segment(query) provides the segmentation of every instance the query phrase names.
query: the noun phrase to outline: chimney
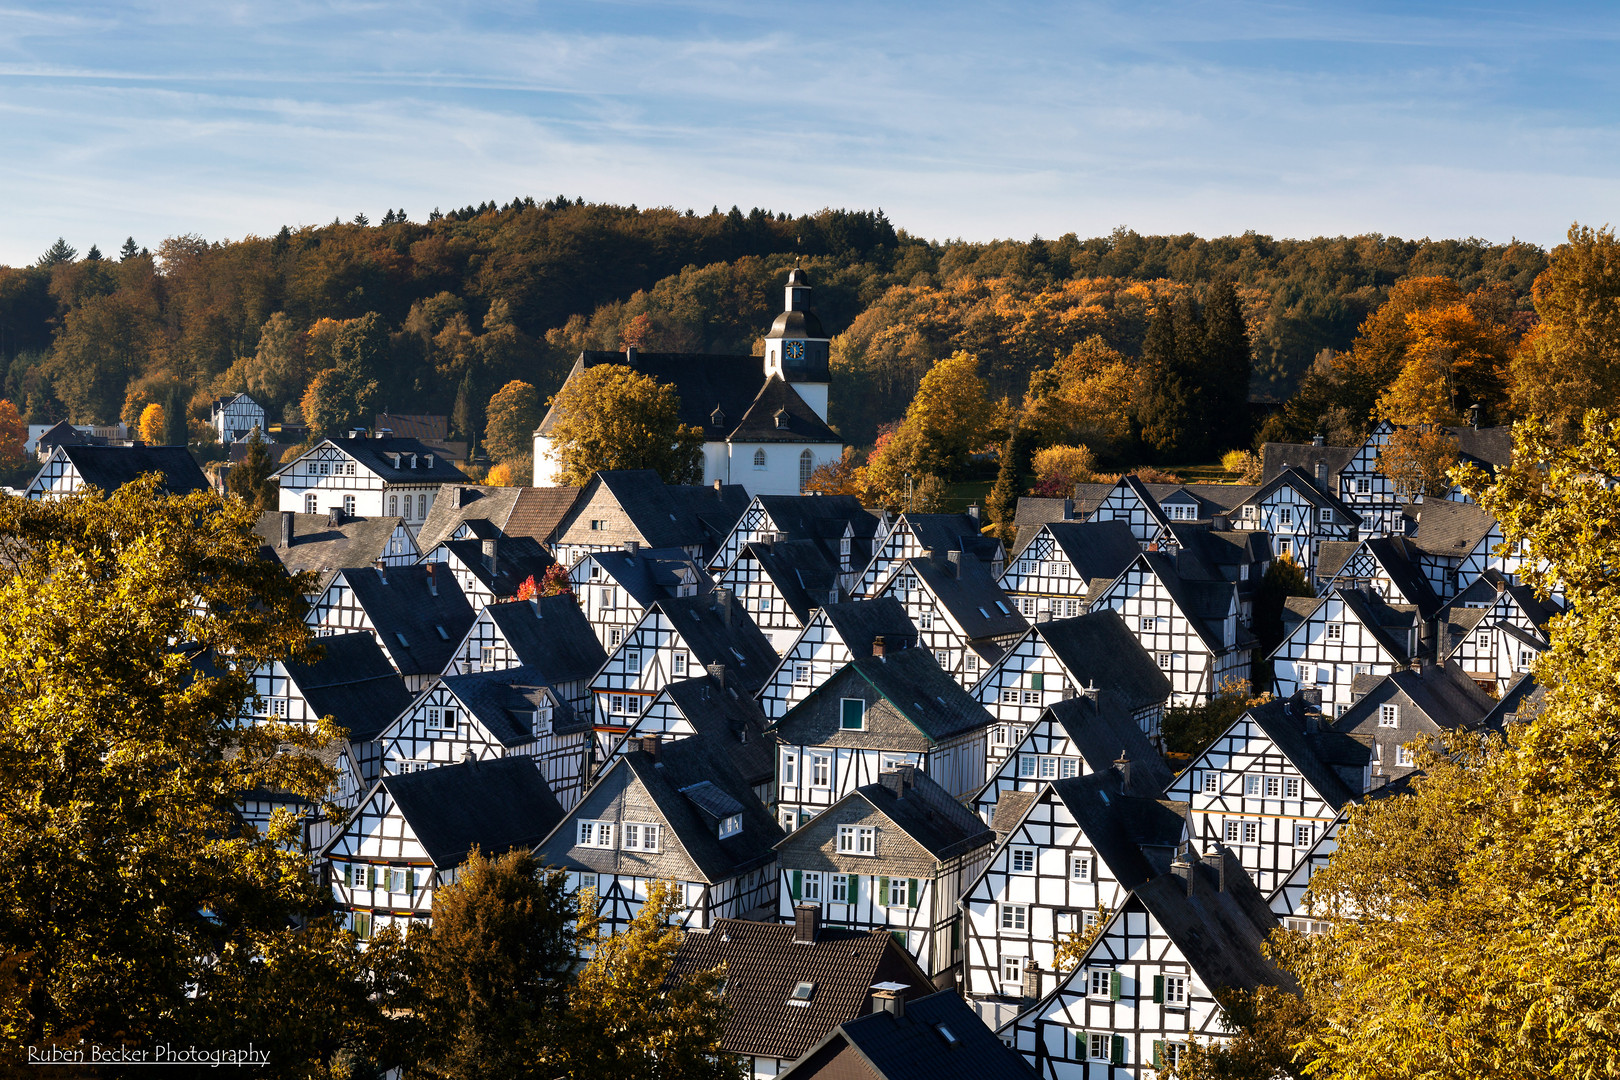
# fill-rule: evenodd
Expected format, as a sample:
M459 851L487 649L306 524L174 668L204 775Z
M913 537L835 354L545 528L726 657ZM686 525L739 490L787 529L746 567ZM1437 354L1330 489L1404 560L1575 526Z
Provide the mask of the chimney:
M413 452L410 456L410 469L415 471L418 467L418 455Z
M722 663L717 662L707 665L706 670L710 678L714 680L717 685L720 689L724 689L726 680L726 666Z
M885 655L886 643L883 635L875 635L872 642L871 651L871 656L882 659Z
M1182 880L1185 884L1188 896L1192 895L1195 870L1195 857L1191 854L1190 845L1184 845L1177 852L1171 864L1171 873Z
M454 500L453 505L458 508L464 508L472 502L472 498L473 492L468 487L462 486L457 486L454 490Z
M294 537L295 515L293 511L282 511L280 527L280 547L284 549L292 545Z
M1313 436L1311 445L1319 447L1325 445L1325 438L1323 434L1319 433Z
M916 766L909 763L896 765L889 770L880 773L879 782L898 796L902 796L915 785Z
M473 750L469 745L463 752L460 759L462 763L470 763L476 760Z
M626 540L623 546L625 553L632 559L636 558L639 554L640 541L636 540Z
M380 580L381 584L388 585L387 568L387 564L379 557L374 564Z
M1322 704L1322 692L1320 687L1310 687L1302 690L1301 695L1305 708L1319 712Z
M713 489L717 497L722 496L722 484L721 480L717 478L713 483Z
M1062 520L1071 522L1074 518L1074 501L1072 497L1066 497L1063 501Z
M1226 852L1223 846L1217 841L1213 848L1205 850L1202 856L1203 863L1213 871L1216 877L1218 891L1226 892L1227 878L1227 863Z
M1131 763L1123 747L1121 756L1113 762L1114 769L1119 773L1121 791L1127 791L1130 785Z
M329 509L327 526L338 526L344 523L345 517L344 511L341 506L334 506Z
M1470 426L1475 430L1479 430L1481 422L1481 415L1482 411L1480 403L1475 403L1469 407L1469 418Z
M625 349L625 354L628 366L634 370L637 366L639 357L639 349L635 346L630 346Z
M904 1018L904 998L900 996L900 991L895 989L874 989L871 1000L872 1013L885 1012L892 1014L896 1019Z
M656 736L642 736L639 741L639 749L650 758L656 760L660 757L661 740Z
M817 939L820 927L821 909L819 904L807 903L798 903L794 909L794 944L813 944Z
M492 577L498 573L498 538L489 538L481 541L482 556Z
M714 590L713 594L715 603L725 627L729 632L732 626L732 589L721 587Z
M947 560L951 567L953 576L959 580L961 579L962 557L963 553L959 550L952 550L947 553Z
M1315 477L1319 485L1326 487L1328 480L1328 467L1326 461L1317 461L1315 468Z
M1087 685L1079 688L1079 695L1095 701L1098 695L1098 690L1095 685L1093 680L1089 680Z
M430 596L435 597L439 596L436 575L436 564L430 562L426 564L426 570L427 584Z
M967 509L966 514L976 523L980 522L980 509L976 503L970 505Z
M1212 514L1211 525L1212 531L1222 532L1231 530L1230 516L1223 513Z
M1024 969L1022 977L1021 996L1027 999L1038 999L1040 995L1041 970L1036 962L1032 959L1028 966Z

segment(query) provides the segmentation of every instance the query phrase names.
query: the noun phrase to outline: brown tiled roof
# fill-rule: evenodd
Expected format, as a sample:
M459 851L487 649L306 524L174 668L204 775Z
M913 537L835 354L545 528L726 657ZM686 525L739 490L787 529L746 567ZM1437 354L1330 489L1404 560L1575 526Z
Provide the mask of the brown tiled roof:
M521 488L503 530L509 535L531 537L544 544L551 533L572 507L582 489L568 486L530 487Z
M907 1000L933 992L931 981L887 932L822 927L813 943L795 943L795 926L721 918L708 933L688 932L680 947L670 977L706 971L724 962L728 967L726 998L732 1010L721 1045L731 1053L795 1060L840 1024L870 1012L871 985L891 981L908 985ZM790 996L799 982L811 982L815 986L808 1005L789 1005Z

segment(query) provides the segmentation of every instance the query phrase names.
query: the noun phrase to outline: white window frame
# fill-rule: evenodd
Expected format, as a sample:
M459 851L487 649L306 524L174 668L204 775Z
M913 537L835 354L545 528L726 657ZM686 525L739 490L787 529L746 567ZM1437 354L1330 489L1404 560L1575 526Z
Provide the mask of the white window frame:
M578 823L577 840L576 846L608 850L614 849L614 822L592 819L580 819Z
M810 761L809 774L809 786L814 789L831 789L833 780L833 755L829 753L820 753L812 752L809 756Z
M656 853L661 850L661 826L655 823L627 821L621 824L622 849L628 851L638 851Z
M1378 726L1385 728L1395 728L1399 726L1399 705L1395 703L1384 703L1379 705Z
M1029 922L1028 904L1004 903L1000 905L1000 929L1005 930L1019 932L1028 930Z
M1020 845L1009 848L1009 872L1018 875L1034 875L1037 871L1038 860L1036 847Z
M1095 880L1093 856L1088 855L1071 855L1069 861L1069 881L1090 883Z
M782 751L781 760L782 785L786 787L798 787L797 769L799 756L796 750L786 749Z

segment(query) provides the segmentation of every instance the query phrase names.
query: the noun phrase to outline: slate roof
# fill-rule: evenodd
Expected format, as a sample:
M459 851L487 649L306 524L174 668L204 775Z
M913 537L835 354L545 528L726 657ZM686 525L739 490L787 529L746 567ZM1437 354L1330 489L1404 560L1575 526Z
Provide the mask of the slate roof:
M1350 613L1362 624L1382 647L1392 654L1397 663L1404 664L1412 660L1407 648L1407 632L1417 617L1416 606L1390 604L1380 596L1358 588L1336 588L1332 595L1341 599ZM1283 618L1285 643L1295 630L1331 597L1285 597Z
M374 414L373 431L388 429L393 436L441 442L448 438L449 417L442 414L395 414L384 412Z
M1286 469L1294 468L1311 477L1316 477L1318 464L1326 464L1329 483L1336 489L1339 474L1354 458L1360 449L1360 445L1352 447L1283 443L1264 443L1261 448L1262 484L1268 484Z
M433 501L426 518L417 533L418 544L423 551L430 551L453 534L463 522L488 521L498 529L504 526L521 492L529 489L513 487L491 487L466 484L449 484L439 490ZM565 489L576 497L579 489Z
M553 830L565 815L532 758L519 756L446 765L406 774L384 776L377 784L386 790L437 869L459 866L475 844L488 856L533 845Z
M375 567L347 568L339 572L358 604L363 608L402 675L436 675L445 670L476 616L460 587L446 570L427 564L387 567L385 579ZM430 577L436 585L437 596L430 589Z
M174 446L130 446L78 445L63 443L57 448L72 463L85 485L94 486L105 492L111 492L147 473L155 472L161 475L160 492L181 496L196 491L212 490L210 484L186 448Z
M1235 582L1241 592L1253 590L1258 586L1260 575L1252 573L1246 582L1236 568L1246 565L1253 566L1271 559L1268 535L1260 530L1213 529L1207 522L1171 522L1169 530L1177 545L1176 566L1182 579Z
M1518 679L1492 708L1481 721L1481 727L1497 730L1504 728L1508 722L1529 720L1543 708L1546 691L1535 679L1532 674L1526 673Z
M902 515L919 547L926 551L948 552L954 550L973 553L986 563L992 561L998 549L998 541L993 537L982 534L979 520L968 514L919 514L907 513Z
M855 600L826 605L823 610L829 622L854 657L869 656L875 636L882 636L888 644L916 645L917 632L900 601L891 595L869 600Z
M1328 487L1321 484L1312 475L1294 467L1281 469L1275 477L1265 482L1242 502L1256 504L1283 486L1290 487L1318 509L1331 509L1342 520L1351 524L1359 524L1362 520L1362 515L1340 499Z
M940 668L931 651L923 648L905 648L897 651L886 650L883 657L858 656L777 722L777 729L793 721L795 712L819 695L836 693L839 685L847 678L861 678L867 682L924 735L937 742L992 723L991 715L962 688L958 682Z
M911 988L903 997L914 998L932 990L932 983L889 933L822 926L813 942L797 943L795 925L721 918L707 931L690 931L683 936L670 973L671 979L709 970L724 962L728 967L726 998L731 1011L724 1030L721 1047L730 1053L795 1060L839 1024L870 1012L871 986L881 982L900 982ZM808 1005L789 1005L789 998L797 983L811 981L815 987Z
M450 462L442 450L427 446L417 439L396 437L379 438L361 437L325 439L315 449L330 444L353 458L359 466L366 468L388 482L407 484L468 483L468 478ZM278 477L290 471L294 463L290 462L281 466L274 475ZM411 455L416 455L416 468L411 467ZM400 462L396 467L395 455Z
M1130 761L1130 792L1139 795L1155 794L1164 790L1172 780L1172 774L1137 722L1115 693L1099 691L1095 694L1081 693L1048 706L1045 711L1065 731L1094 771L1107 771L1123 756Z
M1314 575L1318 584L1324 585L1343 569L1355 552L1360 548L1362 541L1353 540L1345 541L1323 540L1318 542Z
M1426 620L1436 617L1443 603L1417 561L1418 556L1415 546L1406 537L1375 537L1364 541L1368 551L1378 562L1405 601L1417 607L1421 618Z
M1482 428L1446 426L1442 429L1457 440L1460 452L1466 457L1484 466L1505 466L1511 462L1513 444L1511 427L1506 425Z
M483 555L483 539L445 540L441 546L455 556L461 565L499 598L513 597L525 580L532 576L538 584L548 568L556 561L534 538L520 537L494 538L496 546L494 572Z
M1039 531L1041 525L1058 522L1080 521L1083 517L1077 500L1071 499L1022 496L1017 499L1014 520L1015 532L1014 551L1021 552Z
M1460 560L1486 538L1495 523L1493 516L1477 504L1435 499L1428 499L1408 511L1416 517L1417 526L1410 539L1413 545L1425 553Z
M99 446L107 444L105 439L78 430L66 419L55 424L39 435L35 442L36 451L61 446Z
M1336 810L1359 795L1359 784L1350 784L1340 770L1360 776L1370 760L1371 749L1342 731L1330 727L1308 732L1306 718L1307 708L1302 697L1297 694L1288 700L1274 700L1250 707L1243 715L1254 722L1299 771L1319 796Z
M1058 521L1047 526L1053 539L1071 564L1075 574L1087 580L1105 578L1112 580L1122 573L1140 551L1140 547L1128 523L1118 520L1094 522Z
M1223 624L1229 613L1234 612L1235 585L1227 580L1185 579L1179 572L1177 558L1165 552L1148 551L1139 554L1138 559L1147 565L1198 634L1212 651L1220 652L1226 649ZM1252 642L1252 636L1239 624L1237 628L1236 647Z
M1527 585L1518 584L1498 570L1491 567L1446 605L1448 615L1472 607L1492 608L1503 599L1516 606L1539 628L1544 632L1550 620L1563 612L1562 606L1550 598L1544 600L1536 595L1535 590Z
M842 444L842 440L796 391L779 376L773 374L763 385L728 437L731 442L768 443L774 442Z
M653 548L699 546L706 552L711 552L732 529L748 505L749 497L743 485L692 486L688 485L667 485L651 470L598 471L583 491L576 505L585 505L597 484L607 489L648 546Z
M1407 668L1399 669L1379 680L1399 691L1423 716L1442 730L1476 727L1496 703L1453 662L1441 665L1428 665L1420 672ZM1377 683L1367 691L1370 696L1357 700L1332 724L1337 731L1352 732L1374 717L1377 705L1388 699L1383 697L1376 703L1370 698L1377 687Z
M739 689L751 695L763 686L780 659L770 642L748 615L741 602L727 590L717 590L704 595L661 599L652 606L666 617L701 667L719 664L726 666L728 682L734 678ZM722 608L722 593L727 603Z
M1149 494L1158 508L1167 503L1193 501L1198 507L1198 520L1207 520L1218 514L1228 515L1254 495L1258 488L1252 485L1204 484L1140 484Z
M1018 1052L1002 1043L955 991L945 990L906 1003L901 1018L888 1011L875 1012L839 1026L816 1049L841 1040L871 1069L876 1080L1033 1080L1036 1074ZM786 1070L778 1076L783 1080L809 1076L813 1067L809 1061L801 1067ZM955 1042L947 1042L941 1030L949 1031Z
M1041 638L1079 684L1092 686L1133 713L1168 701L1172 686L1154 659L1130 632L1121 616L1111 609L1100 609L1075 618L1038 623L1030 630Z
M1124 792L1119 771L1111 767L1098 772L1050 782L1052 796L1062 801L1115 878L1127 889L1133 889L1169 869L1169 856L1187 833L1189 804L1143 795L1136 779L1138 762L1132 762L1132 788L1136 795Z
M493 604L486 607L485 614L495 624L522 665L537 672L542 681L554 686L565 682L590 679L606 663L607 655L574 597L566 596L537 597L534 601Z
M577 357L568 379L603 364L621 364L674 389L679 399L679 421L704 429L706 439L723 441L762 390L765 379L763 357L748 355L586 350ZM557 423L556 407L551 407L542 420L535 434L548 435ZM717 426L711 423L711 415L718 407L727 422Z
M844 799L860 798L886 817L917 844L926 850L937 860L944 861L994 842L995 834L982 820L920 770L908 766L881 774L880 781L857 788ZM802 834L795 830L778 843L778 849L788 848Z
M706 593L714 587L714 582L699 563L681 547L640 548L633 554L623 549L592 552L588 556L600 566L605 574L621 587L644 609L661 599L676 597L683 580L683 573L690 572L698 593Z
M368 566L389 553L389 540L404 521L399 517L349 518L333 525L329 514L303 514L267 509L260 515L253 532L264 540L289 573L312 571L319 574L317 588L323 590L340 568ZM281 547L283 514L293 519L293 541L290 547Z
M761 570L773 583L800 623L807 621L815 609L826 606L838 580L838 570L827 559L820 545L811 539L770 542L755 541L745 544L739 553L739 561L746 557L757 561Z
M592 719L589 714L578 714L540 671L522 666L503 670L443 677L442 684L474 715L487 731L505 747L519 746L534 741L531 712L546 702L545 688L550 688L553 705L552 729L559 734L568 734L591 729Z
M987 567L970 553L960 552L956 561L941 557L906 559L906 569L913 573L957 623L968 639L978 641L1020 634L1029 625L990 573Z
M316 715L329 715L349 732L350 742L365 742L374 739L408 707L415 698L382 651L374 635L363 631L319 638L324 651L323 659L312 665L286 661L287 672Z
M769 782L774 777L775 763L774 745L763 735L768 722L757 700L733 684L722 687L712 676L705 675L672 682L663 690L697 731L697 737L710 740L718 752L723 750L744 780L753 785Z
M870 542L875 535L879 522L876 516L862 507L855 496L823 495L759 495L754 498L767 513L778 531L786 533L789 539L809 539L823 542L823 550L831 557L837 556L837 542L843 536L846 526L851 528L854 539Z

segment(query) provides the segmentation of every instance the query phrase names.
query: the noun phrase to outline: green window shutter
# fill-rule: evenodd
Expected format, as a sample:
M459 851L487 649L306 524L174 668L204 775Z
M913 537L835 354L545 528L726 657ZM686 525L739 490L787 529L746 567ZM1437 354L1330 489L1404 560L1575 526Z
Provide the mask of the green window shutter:
M1044 673L1033 673L1031 676L1031 689L1038 691L1044 690Z
M909 896L908 897L908 906L913 909L918 908L919 894L919 879L908 879Z
M1164 999L1164 987L1165 977L1162 975L1155 975L1154 980L1153 1002L1158 1003L1163 1003Z
M886 877L877 877L876 882L877 895L874 899L875 906L884 907L888 906L889 900L889 879Z
M1126 1040L1124 1036L1120 1035L1114 1035L1112 1039L1112 1046L1111 1063L1117 1065L1121 1065L1125 1064L1126 1045Z
M1110 972L1110 1000L1115 1001L1119 1001L1121 997L1121 987L1122 979L1121 974L1117 971Z
M848 902L852 905L859 903L859 875L850 874L848 881Z
M374 889L378 887L378 874L376 866L369 866L367 874L368 888Z
M900 930L890 931L891 936L902 950L906 950L908 948L906 931Z
M1155 1069L1162 1069L1164 1057L1164 1040L1156 1040L1152 1043L1153 1065Z
M407 892L414 895L416 888L417 877L415 868L407 869L406 876L406 888Z
M841 699L841 725L842 729L859 730L864 728L864 716L866 701L859 699Z
M802 885L802 872L798 870L792 870L790 878L790 898L796 901L800 898Z

